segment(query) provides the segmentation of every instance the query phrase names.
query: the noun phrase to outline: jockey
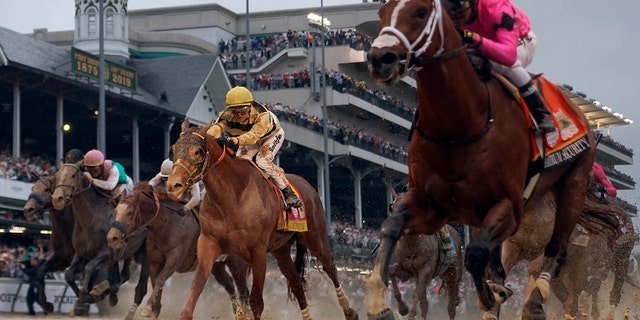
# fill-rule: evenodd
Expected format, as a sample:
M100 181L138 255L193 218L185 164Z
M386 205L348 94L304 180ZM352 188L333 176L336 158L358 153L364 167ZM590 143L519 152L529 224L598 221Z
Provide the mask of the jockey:
M84 157L84 161L85 177L95 186L111 193L113 199L117 199L120 195L124 195L133 191L133 180L124 172L124 168L117 162L110 160L106 160L102 152L98 150L94 149L87 152Z
M592 170L591 177L590 181L599 185L603 186L604 190L609 197L617 197L617 191L616 189L607 177L604 171L602 166L598 163L594 162L592 166Z
M273 160L284 141L284 132L280 125L278 118L264 106L254 101L251 93L246 87L236 86L228 91L226 98L226 107L219 115L214 125L206 133L217 139L222 138L224 143L233 149L237 149L237 156L250 160L256 155L256 165L271 177L272 181L283 193L287 207L300 207L302 203L290 186L283 169L274 164ZM221 136L225 131L232 137Z
M463 42L480 51L491 60L493 69L510 80L518 89L530 110L535 120L537 130L546 133L555 131L555 126L530 75L525 69L531 62L537 45L537 38L531 29L529 19L525 13L517 7L509 0L441 0L443 6L456 27L461 33Z
M77 149L71 149L66 153L64 158L63 163L75 163L80 161L84 159L84 154L81 150Z
M183 208L178 211L179 216L183 216L189 211L194 210L194 214L195 212L196 206L200 204L201 200L201 196L200 187L198 183L196 183L191 186L190 194L185 197L188 201L185 199ZM149 180L148 184L153 188L160 185L166 188L166 183L167 179L171 172L173 167L173 163L170 159L165 159L162 163L160 172L155 176Z

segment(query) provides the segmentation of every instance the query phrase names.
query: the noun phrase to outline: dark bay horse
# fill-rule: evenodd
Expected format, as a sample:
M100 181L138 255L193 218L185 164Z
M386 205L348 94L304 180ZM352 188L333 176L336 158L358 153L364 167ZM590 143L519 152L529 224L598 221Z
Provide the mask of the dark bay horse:
M112 306L117 303L117 293L120 282L118 268L118 262L112 249L107 246L106 237L109 228L114 206L109 196L98 190L83 176L82 161L75 163L63 164L55 176L56 182L51 200L54 208L59 211L70 204L75 222L72 237L72 242L75 253L72 261L65 273L65 279L76 295L77 299L71 312L72 315L83 315L87 313L90 303L95 303L109 293L109 301ZM80 274L82 279L80 288L75 282Z
M371 295L367 313L374 319L389 319L393 317L384 300L387 278L387 268L395 243L403 233L433 234L447 222L456 222L468 225L474 230L473 238L465 252L465 266L472 276L478 296L480 309L492 313L488 318L498 318L500 305L510 294L504 286L505 272L501 265L501 243L515 233L526 211L524 200L527 180L534 153L527 119L518 101L494 78L484 82L477 76L456 28L442 8L439 0L401 0L388 2L379 10L381 31L368 54L370 76L382 85L393 85L415 68L418 97L418 109L414 122L408 157L410 189L399 204L397 213L385 221L381 229L382 242L372 275L368 282ZM595 141L590 131L585 135L579 138L580 147L574 157L567 161L544 170L528 198L527 205L539 201L549 190L556 200L558 213L552 223L554 233L545 247L543 268L536 282L536 286L524 300L523 319L545 319L543 304L549 296L549 281L558 275L564 263L569 239L583 205L589 174L596 150ZM589 128L587 120L576 105L570 105L576 115L576 126Z
M37 270L38 282L38 303L49 313L54 311L54 307L52 303L47 301L45 293L45 273L63 270L70 265L74 255L74 251L72 243L72 234L74 223L73 214L69 205L58 211L53 208L51 202L51 197L55 184L55 176L40 176L32 187L31 192L23 208L24 217L29 221L34 221L42 218L44 211L49 210L52 230L50 237L50 249L54 254Z
M156 318L160 315L161 308L162 290L167 279L175 272L183 273L193 271L196 264L196 245L200 230L197 219L191 214L180 216L176 213L184 204L167 198L166 193L160 186L153 190L146 180L135 185L133 193L124 196L115 209L115 220L107 236L109 246L117 251L128 245L129 239L134 238L139 234L146 234L146 249L150 262L150 273L153 292L146 305L141 312L141 316ZM246 278L249 271L249 265L241 259L229 256L224 262L216 262L212 270L215 278L225 289L233 300L238 299L242 302L247 303L249 294ZM130 310L127 319L132 319L139 304L134 304ZM228 274L225 269L226 264L232 272L233 280ZM235 294L234 279L238 288L239 298Z
M194 183L203 180L207 191L203 199L199 215L201 228L197 249L197 266L189 297L179 319L192 319L196 304L216 258L222 254L236 255L251 263L253 278L250 300L250 307L255 320L260 319L264 308L263 291L267 265L267 252L271 253L275 258L281 271L287 280L289 289L297 300L304 319L311 319L305 294L305 255L308 249L321 262L324 271L332 281L340 304L347 319L357 319L357 313L349 306L349 302L339 282L329 245L325 215L319 196L313 187L300 176L288 174L287 178L298 190L302 199L307 220L308 232L277 231L278 217L283 213L282 201L272 186L250 162L230 156L226 147L221 147L215 139L205 133L209 127L189 128L189 123L186 119L182 124L182 133L171 149L174 166L167 182L167 192L172 199L180 199ZM296 245L296 259L292 261L290 254L294 241Z
M392 285L393 294L398 304L399 314L408 315L407 319L416 319L418 302L420 303L421 319L426 320L429 307L426 293L430 281L437 277L441 278L448 297L448 305L447 310L450 319L455 319L456 308L460 301L459 288L463 270L462 247L462 239L458 233L453 227L446 225L456 245L457 256L454 261L446 263L445 258L445 253L440 247L440 238L436 235L412 234L402 236L398 241L392 262L389 267L389 275ZM397 279L405 282L413 278L417 282L413 295L413 300L411 308L407 308L406 304L402 301L402 297L397 285Z

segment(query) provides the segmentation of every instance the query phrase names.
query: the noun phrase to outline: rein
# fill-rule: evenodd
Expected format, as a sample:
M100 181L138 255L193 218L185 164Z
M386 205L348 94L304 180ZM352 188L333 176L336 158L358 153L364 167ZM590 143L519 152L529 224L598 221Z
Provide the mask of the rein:
M67 197L66 193L62 192L65 196L65 206L69 205L70 202L73 197L77 195L86 191L92 187L92 184L90 183L84 188L81 189L77 191L78 181L77 183L77 180L75 185L64 185L66 184L55 185L54 190L60 187L63 188L61 187L71 188L71 192ZM70 166L77 170L77 171L81 173L81 178L79 179L85 179L82 175L82 171L77 165L73 164L62 164L63 168L65 166Z
M160 208L161 204L157 197L157 193L153 192L153 195L151 195L146 192L140 192L145 196L155 202L156 209L153 217L144 223L137 229L133 232L127 233L123 236L122 240L125 244L128 239L136 236L141 233L147 231L147 227L159 216ZM135 207L134 222L137 217L140 221L140 211L137 202L133 203L134 209ZM123 200L122 202L130 203L130 205L133 201Z

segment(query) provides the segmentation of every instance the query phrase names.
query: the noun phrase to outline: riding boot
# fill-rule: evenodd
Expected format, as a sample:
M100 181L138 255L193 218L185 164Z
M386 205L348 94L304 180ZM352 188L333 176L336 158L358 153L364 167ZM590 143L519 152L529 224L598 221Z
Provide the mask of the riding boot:
M288 186L283 189L281 189L282 192L285 197L285 202L287 206L287 208L294 207L301 207L302 205L301 201L300 200L292 189L290 185L286 185Z
M449 259L456 256L455 246L448 230L447 226L445 224L439 231L440 236L444 251L445 251L445 259Z
M531 80L523 86L518 88L532 115L535 120L535 127L543 133L548 133L556 130L554 123L551 118L551 114L545 106L539 92Z

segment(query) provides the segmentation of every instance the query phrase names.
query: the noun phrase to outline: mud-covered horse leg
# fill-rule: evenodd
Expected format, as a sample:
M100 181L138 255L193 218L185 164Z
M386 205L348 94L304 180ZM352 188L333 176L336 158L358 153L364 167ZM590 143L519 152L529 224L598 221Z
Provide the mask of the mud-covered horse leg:
M238 299L242 307L249 307L249 291L247 277L249 269L248 264L244 261L238 258L232 257L227 259L226 264L229 268L238 291Z
M271 253L276 260L280 271L284 275L287 280L288 285L291 292L297 300L304 320L309 320L311 319L305 293L304 286L301 280L301 275L298 274L290 255L291 248L289 245L285 245L271 251Z
M484 314L483 319L495 319L499 318L501 305L509 298L513 295L513 291L505 286L504 282L506 278L506 273L501 261L502 245L500 244L492 249L490 253L487 271L486 270L487 279L486 283L491 291L496 302L494 306Z
M207 281L210 275L215 261L221 254L221 249L217 241L217 240L207 237L202 234L198 237L197 248L198 255L197 258L197 265L191 287L191 291L188 299L178 319L183 320L189 320L193 319L194 310L199 297L202 292ZM266 272L266 256L264 256L265 268L264 272ZM255 276L256 270L254 270L254 280ZM261 298L262 291L259 294ZM252 296L254 294L252 290Z
M429 309L429 303L427 298L427 294L428 286L432 278L435 271L428 268L423 268L419 273L416 282L416 286L413 295L412 307L410 308L408 319L414 319L417 315L417 304L420 303L421 315L421 319L426 319L427 314Z
M213 266L212 274L218 283L223 286L223 287L231 299L234 315L237 311L236 305L245 303L245 306L247 301L243 301L236 295L236 291L233 278L227 272L225 263L220 261L216 261ZM248 299L248 292L247 297Z
M260 249L254 249L251 253L251 264L253 273L252 286L250 294L250 306L255 320L261 320L261 315L264 309L263 292L266 275L267 263L266 248L262 248Z
M308 241L308 249L311 253L321 263L323 270L329 278L333 284L339 304L343 310L346 320L351 320L358 319L358 314L350 305L348 298L345 293L338 278L338 272L334 262L327 236L325 235L322 242L318 242Z
M61 270L67 266L68 266L68 261L55 254L51 258L45 262L42 266L38 268L37 272L37 276L39 280L38 283L37 294L38 292L38 302L45 312L46 313L50 313L54 311L54 307L52 303L47 301L47 298L45 294L45 277L48 272L57 270Z
M462 276L462 270L457 270L460 269L452 265L445 271L441 277L443 281L443 286L447 292L448 302L447 309L449 318L452 320L455 318L456 312L456 308L460 302L460 295L459 286ZM460 257L460 250L456 248L458 256Z
M522 205L514 205L507 197L498 202L490 209L485 217L481 227L477 231L466 250L464 263L466 268L471 275L478 295L478 304L481 310L486 311L494 311L497 302L500 302L500 290L494 291L501 286L504 280L504 270L502 267L500 258L501 254L500 244L515 232L515 227L519 221L514 220L515 216L522 216L523 209ZM485 279L485 271L489 271L489 279ZM495 281L501 279L502 282L496 283ZM517 211L514 215L514 210Z
M146 256L138 258L138 256L142 255L146 255L146 251L138 252L136 254L136 261L141 261L141 268L138 282L135 288L134 298L134 302L124 320L132 320L135 316L138 307L141 303L148 290L149 268L149 262Z
M590 171L592 161L583 161L574 169L574 173L566 179L564 188L561 193L556 197L557 201L557 212L552 235L550 240L545 247L542 271L535 281L534 287L530 294L525 298L522 316L522 320L536 320L547 319L543 306L546 302L550 294L550 280L557 277L562 267L566 262L569 240L583 207L578 200L584 199L587 188L586 183L586 179L582 179L578 171L583 170Z
M65 280L76 296L77 298L70 312L70 316L80 316L84 315L89 312L88 305L84 300L84 293L82 296L80 293L80 289L76 283L76 279L81 270L85 269L85 261L81 259L76 255L73 259L69 267L65 271Z
M122 267L120 271L120 275L119 275L121 283L119 284L123 284L127 282L130 278L131 272L130 273L130 268L132 260L132 258L130 258L123 261Z
M100 250L94 258L87 263L84 272L85 275L81 285L81 294L84 292L88 293L91 297L86 297L92 300L91 303L95 303L101 295L111 287L109 280L111 275L113 263L111 250L107 247Z
M388 217L383 223L380 230L380 236L381 240L377 255L371 275L367 281L367 286L370 294L370 298L368 308L368 318L380 320L395 319L391 310L386 304L385 297L388 289L387 285L388 279L388 268L396 244L401 235L404 228L410 217L410 212L399 205L396 213Z
M394 264L389 267L389 275L391 282L392 292L398 306L398 313L403 316L406 316L409 312L409 308L405 302L403 301L401 292L399 291L398 284L398 280L396 276L396 272L397 264Z

